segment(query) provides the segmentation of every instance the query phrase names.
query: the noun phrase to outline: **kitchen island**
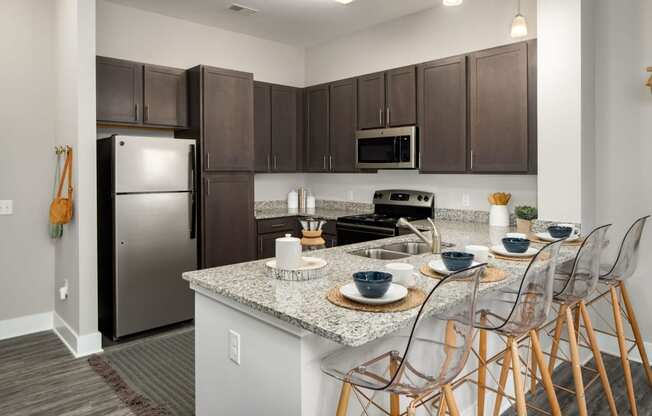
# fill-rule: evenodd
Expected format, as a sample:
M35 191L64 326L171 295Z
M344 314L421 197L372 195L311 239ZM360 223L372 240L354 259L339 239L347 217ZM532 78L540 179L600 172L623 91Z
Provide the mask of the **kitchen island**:
M362 270L382 270L389 261L372 259L349 254L356 249L381 246L393 242L416 241L416 236L407 235L318 251L312 254L329 262L321 279L304 282L277 281L269 277L263 260L185 273L184 277L195 291L196 361L196 412L198 416L222 414L255 415L334 415L341 383L321 373L320 364L322 356L340 348L360 346L387 335L409 328L419 308L397 313L371 313L349 310L331 304L325 297L329 289L350 282L352 273ZM491 228L487 225L458 222L439 222L443 240L460 249L469 244L490 245L499 241L507 230ZM489 263L507 271L507 278L503 281L481 285L480 294L514 283L521 277L528 263L491 259ZM431 254L409 256L399 261L419 266L439 256ZM436 307L446 308L456 303L455 291L443 293ZM436 281L421 275L417 285L427 292L433 288ZM575 253L576 247L563 247L563 256L568 259ZM352 415L361 413L356 400L351 400Z

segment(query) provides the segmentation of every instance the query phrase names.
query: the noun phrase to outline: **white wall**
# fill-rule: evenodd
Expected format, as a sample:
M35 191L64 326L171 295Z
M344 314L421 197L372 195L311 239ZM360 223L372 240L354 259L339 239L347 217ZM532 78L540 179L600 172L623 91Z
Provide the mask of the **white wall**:
M311 85L445 57L514 42L509 33L511 21L516 12L516 2L500 0L468 0L458 7L437 6L429 10L390 21L333 41L306 49L306 75L307 85ZM437 193L439 207L489 210L488 193L501 191L513 193L513 205L518 204L537 204L537 177L530 175L419 175L415 172L387 172L365 175L307 174L307 186L320 198L369 202L374 189L391 187L429 190ZM524 0L522 4L522 13L527 17L530 39L537 36L536 0ZM462 193L470 194L470 206L462 206Z
M380 24L359 32L316 46L308 48L306 52L306 85L312 85L344 78L460 54L513 42L509 34L511 22L516 12L516 1L498 0L467 0L459 7L446 7L438 5L428 10ZM522 12L528 21L529 33L528 38L536 37L537 30L536 11L536 0L522 0Z
M3 57L3 63L0 67L0 125L4 126L0 139L0 199L14 199L14 215L0 217L0 317L0 321L51 311L53 307L52 295L54 267L54 249L47 232L48 210L52 195L54 160L53 147L55 143L53 133L55 118L53 111L55 78L50 70L53 57L53 41L52 37L54 8L52 3L39 0L11 0L2 2L2 11L0 15L0 47Z
M643 85L649 74L645 74L645 68L652 65L652 4L650 0L632 0L625 2L615 2L611 0L597 0L595 41L596 45L596 139L597 223L612 222L611 244L612 251L616 249L622 235L635 218L652 213L652 123L652 91ZM648 222L644 235L638 272L629 282L630 292L644 337L652 341L652 311L650 277L652 273L652 223Z
M304 52L303 48L283 44L153 13L130 8L105 1L97 0L97 54L101 55L181 68L188 68L200 64L245 71L254 73L257 80L301 87L305 83Z

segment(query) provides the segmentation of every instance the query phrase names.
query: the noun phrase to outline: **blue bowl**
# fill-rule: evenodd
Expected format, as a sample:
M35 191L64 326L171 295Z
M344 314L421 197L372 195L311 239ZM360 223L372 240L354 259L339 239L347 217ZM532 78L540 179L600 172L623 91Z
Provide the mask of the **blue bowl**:
M441 254L442 259L444 264L449 271L458 271L470 267L474 259L474 255L470 253L453 251L448 251Z
M503 238L502 241L503 245L508 252L513 253L525 253L530 245L530 240L521 238Z
M559 239L565 238L569 237L572 231L572 227L558 226L551 226L547 228L547 229L551 237Z
M378 271L365 271L363 272L357 272L353 274L355 284L358 290L363 297L372 298L379 298L385 295L391 285L392 279L392 274Z

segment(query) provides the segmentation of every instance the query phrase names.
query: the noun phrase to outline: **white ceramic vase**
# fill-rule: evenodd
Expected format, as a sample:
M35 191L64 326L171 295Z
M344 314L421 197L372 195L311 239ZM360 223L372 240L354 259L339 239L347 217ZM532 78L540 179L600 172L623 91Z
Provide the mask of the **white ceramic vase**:
M504 227L508 227L510 224L509 217L509 213L506 205L491 205L490 210L489 220L490 226Z

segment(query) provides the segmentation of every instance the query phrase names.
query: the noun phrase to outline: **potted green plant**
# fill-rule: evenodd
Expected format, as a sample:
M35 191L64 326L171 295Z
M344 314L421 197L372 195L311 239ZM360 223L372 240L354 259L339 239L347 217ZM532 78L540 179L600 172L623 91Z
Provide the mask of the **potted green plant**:
M532 220L536 219L538 215L537 207L525 206L516 206L515 209L516 220L517 228L517 232L527 234L531 233L532 225Z

